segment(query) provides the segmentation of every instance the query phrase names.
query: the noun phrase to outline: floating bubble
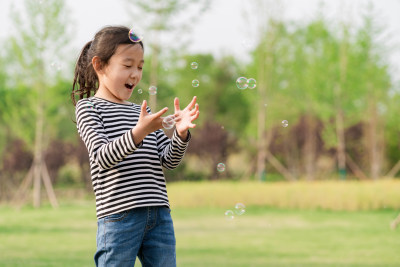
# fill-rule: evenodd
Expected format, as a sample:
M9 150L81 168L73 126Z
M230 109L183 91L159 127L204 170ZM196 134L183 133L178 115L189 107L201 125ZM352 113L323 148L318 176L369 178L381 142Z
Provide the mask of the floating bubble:
M141 94L142 94L143 90L142 92L142 89L138 89L138 93Z
M60 71L61 69L61 64L57 62L54 61L50 63L50 66L52 70Z
M157 93L157 87L155 86L150 86L149 89L149 94L152 95L156 95Z
M133 28L129 31L129 39L133 42L138 42L142 41L143 37L143 35L141 31L142 30L137 27Z
M192 86L194 87L198 87L199 85L199 81L195 79L195 80L192 81Z
M244 77L240 77L236 80L236 84L239 89L243 90L247 88L248 87L247 78Z
M237 203L235 206L235 212L237 215L241 215L245 213L245 205L242 203Z
M253 78L251 78L247 80L248 88L250 89L254 89L256 86L256 80Z
M197 69L198 67L198 63L196 62L192 62L191 65L192 70L193 69Z
M174 115L170 115L166 117L163 120L162 124L165 129L172 129L175 124L175 119Z
M285 80L284 80L279 83L279 87L282 89L286 89L289 85L289 82Z
M234 218L234 212L231 210L227 210L225 213L225 218L228 220L233 220Z
M224 172L225 170L225 164L223 163L219 163L218 162L217 167L218 172Z
M283 120L282 122L282 126L285 127L289 126L288 125L288 121L287 120Z

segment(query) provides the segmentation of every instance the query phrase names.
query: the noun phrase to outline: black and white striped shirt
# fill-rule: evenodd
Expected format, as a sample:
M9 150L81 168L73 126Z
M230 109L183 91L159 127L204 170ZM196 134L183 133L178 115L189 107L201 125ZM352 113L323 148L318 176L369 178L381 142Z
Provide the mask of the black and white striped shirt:
M96 199L96 208L97 218L99 218L133 208L147 206L169 206L165 180L162 168L171 169L177 167L184 155L190 138L190 132L187 141L182 141L175 131L170 140L161 129L148 135L139 146L135 145L131 131L136 125L139 118L141 106L133 103L127 104L119 104L95 97L79 100L76 106L76 119L78 131L88 150L91 170L92 183Z

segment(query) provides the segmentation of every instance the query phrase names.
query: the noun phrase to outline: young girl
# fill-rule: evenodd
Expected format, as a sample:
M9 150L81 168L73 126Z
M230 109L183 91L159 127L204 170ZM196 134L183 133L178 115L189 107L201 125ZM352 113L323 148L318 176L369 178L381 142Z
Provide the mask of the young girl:
M162 130L162 116L169 109L165 107L152 115L145 100L141 106L128 101L135 87L141 80L144 61L143 42L134 43L129 38L129 29L125 27L105 27L96 34L93 40L87 43L82 50L76 65L71 99L76 107L76 119L78 131L88 150L90 161L92 183L96 199L96 212L98 220L97 241L97 250L94 257L96 266L134 266L136 255L144 266L176 266L175 238L164 176L162 168L172 169L177 167L183 157L190 138L189 128L195 128L193 121L199 117L199 109L195 96L188 106L181 111L178 98L174 100L176 128L170 140Z

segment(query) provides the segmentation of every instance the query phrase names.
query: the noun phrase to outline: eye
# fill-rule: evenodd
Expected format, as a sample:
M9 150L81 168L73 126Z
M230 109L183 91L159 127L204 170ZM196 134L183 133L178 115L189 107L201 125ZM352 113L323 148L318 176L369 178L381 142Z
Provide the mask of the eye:
M123 65L127 68L131 68L133 66L127 65Z

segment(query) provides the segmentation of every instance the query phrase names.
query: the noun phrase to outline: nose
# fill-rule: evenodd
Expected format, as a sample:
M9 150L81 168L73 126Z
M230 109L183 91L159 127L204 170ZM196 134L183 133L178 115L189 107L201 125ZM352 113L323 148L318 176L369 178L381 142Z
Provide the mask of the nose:
M139 70L135 69L133 70L132 71L130 75L130 78L135 79L136 82L139 78L140 80L140 74Z

